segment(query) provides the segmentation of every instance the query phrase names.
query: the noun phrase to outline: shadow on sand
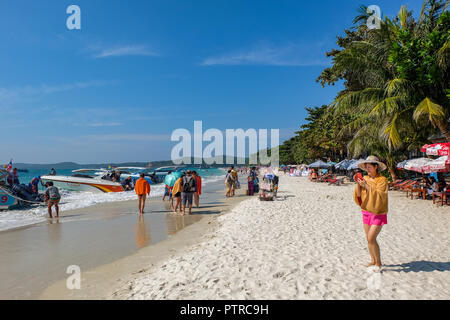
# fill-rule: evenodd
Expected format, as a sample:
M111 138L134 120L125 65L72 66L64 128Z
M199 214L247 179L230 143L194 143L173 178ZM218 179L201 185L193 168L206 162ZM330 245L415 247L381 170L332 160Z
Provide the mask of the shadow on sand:
M421 260L423 261L416 261L395 265L385 265L386 271L405 272L421 272L446 271L450 271L450 262L437 262L427 261ZM396 269L390 269L394 267Z

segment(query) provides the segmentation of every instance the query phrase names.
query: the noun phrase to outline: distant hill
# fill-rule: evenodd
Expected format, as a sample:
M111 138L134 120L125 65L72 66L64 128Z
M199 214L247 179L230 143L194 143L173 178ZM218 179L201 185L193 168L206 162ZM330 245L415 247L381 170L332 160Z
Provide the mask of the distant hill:
M156 168L166 166L171 166L175 164L170 160L165 160L163 161L139 162L108 163L92 164L80 164L73 162L65 162L50 164L42 164L20 163L13 163L13 166L19 169L26 169L30 170L37 169L46 169L48 170L52 168L56 170L72 169L91 168L95 169L102 168L107 168L108 166L121 167L131 166L132 167L147 167L148 164L151 164L151 168ZM191 165L188 165L193 167L214 168L227 167L232 163L226 163L226 157L222 156L223 164L215 164L209 165L204 162L200 165L194 163L195 158L191 156ZM241 165L249 165L249 158L240 158L234 157L234 164L238 166Z

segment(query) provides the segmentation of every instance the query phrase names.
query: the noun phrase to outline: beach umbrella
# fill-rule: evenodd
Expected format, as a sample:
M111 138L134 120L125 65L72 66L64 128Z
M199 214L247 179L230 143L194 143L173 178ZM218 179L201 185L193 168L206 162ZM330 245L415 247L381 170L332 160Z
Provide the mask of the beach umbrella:
M396 167L399 169L404 169L404 167L408 160L404 160L404 161L398 163Z
M170 174L166 175L164 182L167 186L172 187L173 187L175 183L178 179L180 176L181 178L182 173L177 171L178 172L173 172Z
M427 144L425 145L421 148L421 152L425 152L427 155L446 156L450 156L450 143L438 143L434 144Z
M432 161L432 159L421 157L423 158L416 158L407 160L405 164L404 165L404 169L421 173L424 173L424 169L425 170L427 165Z
M320 160L317 161L313 163L308 166L310 168L329 168L330 166L330 165Z
M438 172L442 172L447 173L445 172L450 172L450 156L443 156L428 162L428 163L424 168L423 172L426 173Z
M350 160L345 159L335 165L335 168L338 169L345 169L348 165L350 162Z
M346 170L354 170L359 168L358 165L360 163L365 160L363 159L361 159L357 160L353 159L351 160L352 162L347 166Z

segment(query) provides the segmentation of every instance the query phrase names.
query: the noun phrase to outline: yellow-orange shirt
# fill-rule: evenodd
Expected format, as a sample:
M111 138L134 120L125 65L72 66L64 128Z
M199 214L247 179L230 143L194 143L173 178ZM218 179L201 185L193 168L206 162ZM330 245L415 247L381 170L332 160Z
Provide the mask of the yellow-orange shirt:
M360 188L361 192L361 198L362 202L360 206L362 210L370 212L374 214L386 214L388 211L388 185L385 177L379 174L374 178L372 179L368 176L364 176L364 181L370 186L369 191L362 187ZM354 195L354 200L357 205L359 205L356 193L356 188L359 186L355 186Z

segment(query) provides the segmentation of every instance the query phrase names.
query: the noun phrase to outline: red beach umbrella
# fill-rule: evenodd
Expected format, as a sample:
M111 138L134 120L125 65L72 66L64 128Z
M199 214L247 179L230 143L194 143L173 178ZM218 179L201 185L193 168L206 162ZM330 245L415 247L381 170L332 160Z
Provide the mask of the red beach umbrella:
M421 149L421 152L426 152L427 155L446 156L450 156L450 143L438 143L434 144L428 144L424 145Z

